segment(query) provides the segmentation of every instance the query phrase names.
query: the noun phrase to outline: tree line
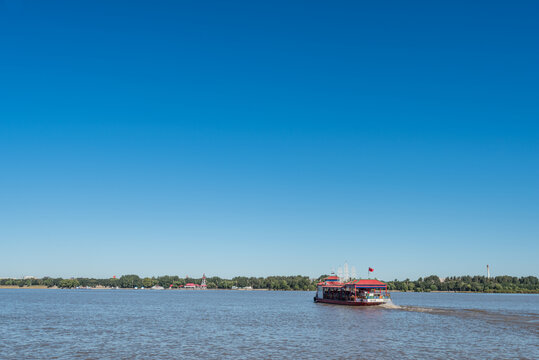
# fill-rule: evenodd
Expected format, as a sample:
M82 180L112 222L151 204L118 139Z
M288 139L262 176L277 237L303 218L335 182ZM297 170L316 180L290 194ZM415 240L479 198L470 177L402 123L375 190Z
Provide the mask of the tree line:
M167 275L155 277L146 277L142 278L137 275L124 275L118 278L110 278L102 279L81 277L68 279L47 277L42 278L24 279L0 279L0 286L6 286L7 285L23 287L34 286L40 286L64 288L88 287L125 288L150 288L154 286L160 286L166 288L179 288L189 283L201 284L203 278L181 278L178 276ZM209 289L226 289L250 287L254 289L285 290L315 290L318 279L315 280L305 276L299 275L295 276L244 277L240 276L229 279L225 279L218 277L210 277L206 278L206 284Z
M442 279L435 275L413 280L407 279L402 281L396 280L386 282L389 290L419 292L442 291L453 291L505 293L539 293L539 279L534 276L521 277L499 276L488 278L484 276L455 276ZM136 275L124 275L118 278L111 278L101 279L80 277L67 279L50 277L26 279L0 279L0 286L17 286L21 287L38 286L65 288L90 287L123 288L150 288L157 285L166 288L179 288L188 283L200 284L203 279L167 275L155 277L140 277ZM248 277L240 276L229 279L225 279L218 277L209 277L205 279L208 289L226 289L250 287L254 289L281 290L295 290L312 291L316 289L316 284L328 276L323 275L315 279L305 276L297 275L291 276Z
M521 277L503 276L499 276L488 278L485 276L455 276L442 279L434 275L418 279L414 281L407 279L403 281L396 280L387 282L389 290L409 291L418 292L440 291L471 292L500 293L539 293L539 279L534 276Z

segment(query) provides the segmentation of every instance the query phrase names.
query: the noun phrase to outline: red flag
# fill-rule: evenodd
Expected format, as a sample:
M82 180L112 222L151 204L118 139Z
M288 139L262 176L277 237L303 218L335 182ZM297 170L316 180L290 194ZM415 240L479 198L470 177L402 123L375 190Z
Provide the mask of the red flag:
M369 267L368 271L371 272L375 271L374 270L373 268Z

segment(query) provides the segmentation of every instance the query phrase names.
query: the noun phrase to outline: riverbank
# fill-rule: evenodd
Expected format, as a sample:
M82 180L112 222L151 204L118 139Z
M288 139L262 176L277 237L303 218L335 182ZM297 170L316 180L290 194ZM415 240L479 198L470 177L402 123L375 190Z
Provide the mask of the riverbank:
M133 290L135 289L129 288L97 287L64 288L55 286L51 287L40 285L25 286L21 287L14 285L0 285L0 290L5 289L53 289L51 290L58 289L85 290ZM464 294L525 294L538 295L539 291L504 292L502 291L498 292L460 291L431 291L419 292L411 291L389 290L388 293L450 293L457 294L455 293ZM306 291L313 292L316 290L285 290L263 289L206 289L209 290L244 291ZM201 290L196 290L177 288L170 289L164 289L162 290L176 291L174 290L191 291L203 291ZM155 290L150 288L140 289L136 290Z
M36 285L26 286L20 287L16 285L0 285L0 289L54 289L58 289L58 287L48 287L44 285Z
M101 279L80 277L67 279L46 277L42 278L25 278L21 279L7 278L0 278L0 288L47 288L51 287L66 288L121 288L132 289L151 288L155 286L166 288L182 288L191 283L196 287L205 284L208 289L231 289L245 291L255 290L308 291L314 291L318 283L328 276L324 275L317 278L299 275L291 276L248 277L238 276L231 279L224 279L216 276L212 277L194 278L167 275L141 278L137 275L121 275L123 276ZM412 281L408 279L404 280L382 281L386 283L389 291L416 292L491 293L539 293L539 279L534 276L519 277L507 276L486 277L482 276L465 276L440 278L434 275Z

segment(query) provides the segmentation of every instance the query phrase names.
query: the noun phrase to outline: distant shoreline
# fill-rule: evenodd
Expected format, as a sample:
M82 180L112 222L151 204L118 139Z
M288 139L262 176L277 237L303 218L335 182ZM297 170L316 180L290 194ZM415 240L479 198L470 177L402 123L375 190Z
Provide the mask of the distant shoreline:
M38 285L26 286L20 287L16 285L0 285L0 289L58 289L58 287L49 287L42 285Z
M0 278L0 288L107 288L111 289L124 288L136 289L163 288L188 288L227 289L244 291L257 290L292 291L315 291L319 283L324 281L330 275L321 275L317 279L302 275L255 277L237 276L230 279L221 278L217 276L197 278L187 277L183 278L177 275L166 275L150 277L141 277L135 274L117 276L109 278L90 278L80 277L67 279L46 277L38 278L27 276L19 279L11 278ZM435 274L427 277L414 280L407 279L402 281L397 280L385 281L388 291L397 292L413 292L484 293L539 293L539 279L535 276L516 277L505 275L492 277L476 275L472 276L457 276L441 278Z
M73 288L48 287L43 285L36 285L20 287L16 285L0 285L0 290L5 289L19 289L24 290L41 289L56 290L60 289L79 290L135 290L131 288L124 288L96 287L85 287L77 289ZM392 290L388 290L389 293L453 293L476 294L522 294L539 295L539 292L491 292L469 291L436 291L422 292L410 291ZM172 288L174 289L163 289L166 290L197 291L210 291L215 290L238 291L244 292L247 291L300 291L313 292L316 290L283 290L261 289L217 289L197 290ZM151 290L156 291L156 290L149 288L137 289L136 290Z

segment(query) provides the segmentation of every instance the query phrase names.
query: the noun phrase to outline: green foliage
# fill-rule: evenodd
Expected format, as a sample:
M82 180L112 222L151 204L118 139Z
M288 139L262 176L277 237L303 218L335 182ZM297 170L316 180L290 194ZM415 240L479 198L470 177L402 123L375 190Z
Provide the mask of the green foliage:
M408 279L401 281L396 280L388 282L388 290L411 291L421 292L428 291L462 291L473 292L504 293L539 293L539 279L533 276L523 277L520 278L508 276L502 276L494 277L489 279L484 276L473 276L449 277L441 281L438 276L432 275L425 278L420 278L414 282Z
M59 284L61 288L72 288L80 286L80 284L78 280L76 279L62 279Z
M488 279L483 276L471 276L449 277L441 281L438 276L432 275L415 281L408 279L402 281L396 280L387 282L389 290L424 292L435 291L460 291L502 293L539 293L539 279L534 276L521 277L501 276ZM117 279L113 278L103 279L88 278L66 279L45 277L41 279L0 279L0 285L25 287L35 285L66 288L83 287L92 287L101 286L111 288L119 287L124 288L144 287L149 288L155 285L159 285L169 289L170 285L174 288L179 288L188 283L201 283L202 279L198 278L181 278L177 276L166 275L162 276L142 279L137 275L124 275ZM210 277L206 279L208 289L230 289L234 287L241 288L250 287L254 289L281 290L304 290L312 291L316 289L316 284L329 275L323 275L316 279L311 279L306 276L297 275L295 276L282 276L252 277L239 276L231 279L225 279L218 277Z
M163 276L157 277L157 284L165 288L171 287L169 286L172 285L174 286L175 282L176 282L180 281L180 278L177 276L173 276L165 275ZM178 284L182 284L183 283L179 282Z
M126 288L142 287L142 281L138 275L122 275L119 280L119 287Z
M151 278L147 277L142 280L142 284L145 288L149 288L153 287L153 286L158 284L158 280L154 278Z

